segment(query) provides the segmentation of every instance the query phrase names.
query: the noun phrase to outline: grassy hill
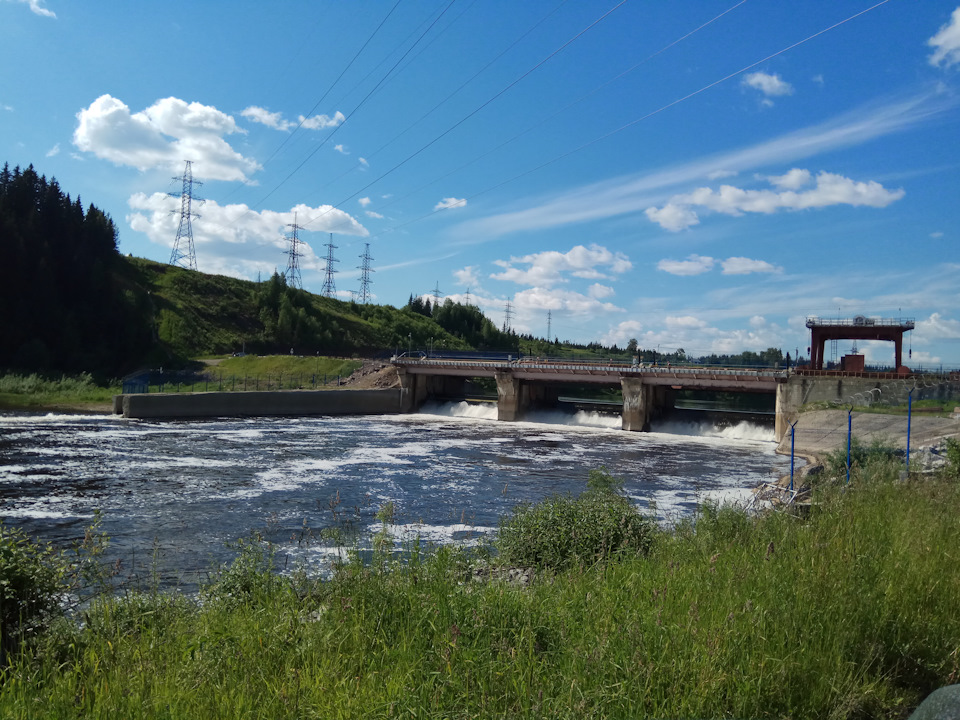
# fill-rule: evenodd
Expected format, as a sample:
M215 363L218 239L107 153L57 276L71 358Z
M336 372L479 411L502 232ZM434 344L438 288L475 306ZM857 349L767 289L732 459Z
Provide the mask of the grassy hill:
M155 343L149 359L168 362L241 351L266 354L273 353L304 355L368 355L398 348L435 346L450 349L468 349L475 346L454 326L443 327L432 318L416 312L387 305L359 304L319 296L288 286L280 274L260 283L222 276L205 274L140 258L125 258L126 267L123 272L129 286L147 298ZM492 327L492 323L472 307L466 309ZM515 338L506 335L501 339L515 344Z

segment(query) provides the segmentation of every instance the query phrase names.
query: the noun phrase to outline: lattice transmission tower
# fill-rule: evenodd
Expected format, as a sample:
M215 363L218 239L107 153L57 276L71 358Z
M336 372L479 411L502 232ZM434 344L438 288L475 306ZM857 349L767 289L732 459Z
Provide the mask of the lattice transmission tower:
M434 290L433 289L434 309L436 309L439 305L440 298L444 295L439 288L439 282L436 282Z
M299 240L298 231L304 228L297 224L297 215L295 212L295 219L293 224L287 224L293 230L288 237L290 242L289 247L285 252L288 257L287 269L285 273L286 285L302 289L302 281L299 263L299 259L302 254L299 247L304 243Z
M552 332L551 334L552 320L552 310L548 310L547 325L547 336L546 338L548 342L551 342Z
M192 175L192 161L186 161L183 175L174 177L173 179L182 181L181 203L179 224L169 263L193 270L197 270L195 250L192 226L192 219L201 217L192 211L192 204L194 200L202 204L203 199L193 196L193 185L202 185L201 181L194 181ZM167 193L172 197L178 197L177 193ZM179 211L174 210L170 212L175 214Z
M362 264L358 267L361 271L361 278L359 294L360 303L366 304L371 298L370 288L371 282L370 273L375 272L371 267L371 262L373 259L370 255L370 245L366 242L364 252L361 256Z
M503 327L503 332L509 332L510 330L511 321L513 314L512 306L509 300L507 300L505 308L505 313Z
M326 297L333 298L336 296L336 290L334 276L336 272L333 266L334 263L339 262L334 256L334 250L338 248L333 243L333 234L330 232L330 241L326 244L327 250L325 279L321 290L321 294Z

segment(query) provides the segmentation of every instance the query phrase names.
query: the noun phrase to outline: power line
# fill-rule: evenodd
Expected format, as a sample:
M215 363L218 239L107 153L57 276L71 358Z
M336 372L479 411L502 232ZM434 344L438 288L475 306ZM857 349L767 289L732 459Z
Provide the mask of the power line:
M615 6L604 13L537 63L451 126L387 171L337 204L342 205L394 172L411 160L416 157L495 101L549 61L625 4L627 0L621 0ZM307 222L307 226L331 212L328 210Z
M195 250L192 226L192 217L200 218L198 214L192 212L193 192L193 184L202 185L202 181L194 181L192 175L192 161L187 160L185 164L185 169L182 176L176 176L172 179L182 181L182 190L179 196L181 200L180 217L177 233L170 259L169 264L176 265L192 270L197 270ZM167 193L172 197L179 197L174 193ZM195 198L199 203L204 201L200 198ZM179 212L174 210L173 214Z
M595 138L538 165L467 197L468 200L472 200L502 187L551 165L629 128L662 112L748 71L767 61L787 52L890 2L892 0L882 0L874 5L829 26L809 36L721 78L704 86L699 89L662 106L619 127ZM415 223L451 208L444 206L403 223L394 226L372 236L375 238Z

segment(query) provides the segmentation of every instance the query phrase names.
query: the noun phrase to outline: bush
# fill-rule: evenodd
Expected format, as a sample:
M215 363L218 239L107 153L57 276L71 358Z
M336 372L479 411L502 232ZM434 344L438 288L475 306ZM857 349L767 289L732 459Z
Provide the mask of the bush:
M851 438L850 449L850 461L851 473L868 468L878 470L881 465L888 465L892 462L900 463L899 458L901 451L883 440L875 439L868 445L863 445L855 435ZM844 446L837 449L827 455L824 463L827 477L834 479L846 478L847 468L847 448Z
M201 588L201 596L207 603L219 603L228 608L233 608L254 603L275 593L282 584L282 579L277 575L273 547L267 544L258 536L254 535L250 539L237 541L236 548L238 552L237 556L229 566L218 568L210 582Z
M947 438L945 442L945 454L947 461L947 472L954 477L960 476L960 442L955 438Z
M506 563L521 566L530 566L558 571L575 565L588 565L627 554L640 554L649 549L654 530L654 522L641 514L628 500L614 491L622 487L622 481L609 475L602 469L591 472L587 491L577 497L554 495L534 505L520 505L501 523L496 544L501 558Z
M61 554L48 545L38 545L18 529L11 529L0 524L0 657L5 658L10 652L15 651L23 640L44 627L58 607L67 587L68 566Z

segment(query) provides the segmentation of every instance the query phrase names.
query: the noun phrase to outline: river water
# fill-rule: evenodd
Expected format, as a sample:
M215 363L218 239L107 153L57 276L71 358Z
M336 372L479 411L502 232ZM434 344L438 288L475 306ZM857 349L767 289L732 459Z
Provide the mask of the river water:
M789 469L789 459L774 454L773 429L744 423L722 430L702 425L655 425L651 434L619 431L619 415L546 413L519 423L497 423L495 406L460 403L427 407L418 415L232 419L152 422L110 416L0 414L0 521L66 548L81 539L99 509L103 529L110 538L109 559L120 560L131 578L153 572L163 583L192 587L214 564L226 562L234 555L230 543L256 532L277 546L281 558L297 558L323 573L339 550L319 541L321 530L333 527L352 529L349 544L369 549L372 535L382 526L374 515L386 502L394 502L395 518L390 530L399 543L419 536L426 543L476 542L495 531L499 518L521 502L534 502L552 493L580 493L591 469L603 466L624 479L626 492L642 508L665 523L690 514L703 501L745 500L754 486Z

